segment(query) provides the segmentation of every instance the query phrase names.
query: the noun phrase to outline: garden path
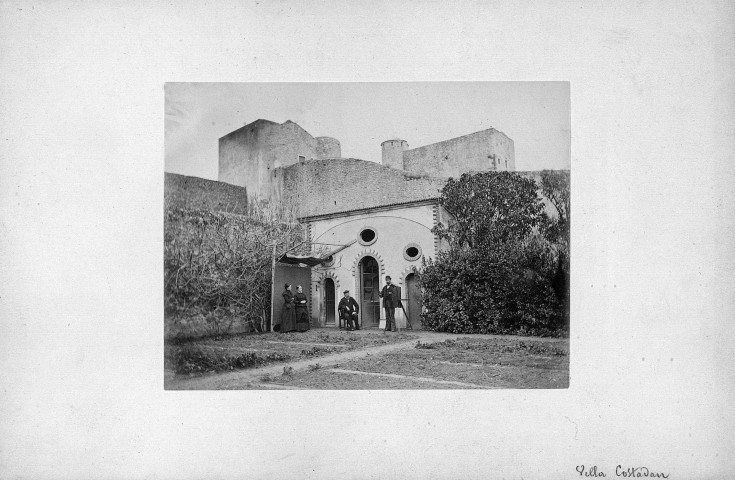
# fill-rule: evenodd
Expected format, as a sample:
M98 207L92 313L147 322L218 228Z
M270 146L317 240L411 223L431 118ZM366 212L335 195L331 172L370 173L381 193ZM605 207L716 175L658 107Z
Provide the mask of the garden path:
M335 353L323 356L265 366L257 368L192 377L178 377L167 371L165 378L165 389L170 390L231 390L251 388L280 388L276 385L272 386L260 380L263 376L278 377L289 367L295 372L308 370L311 365L319 364L321 368L333 367L352 360L370 356L380 356L397 351L413 349L418 341L426 343L433 342L440 342L451 338L455 339L469 336L467 335L424 331L401 330L402 332L418 337L407 341L385 345L373 346L351 351ZM525 340L556 342L563 339L531 337L485 335L468 335L474 338L511 338L515 340ZM357 335L392 335L376 330L359 330L351 333Z

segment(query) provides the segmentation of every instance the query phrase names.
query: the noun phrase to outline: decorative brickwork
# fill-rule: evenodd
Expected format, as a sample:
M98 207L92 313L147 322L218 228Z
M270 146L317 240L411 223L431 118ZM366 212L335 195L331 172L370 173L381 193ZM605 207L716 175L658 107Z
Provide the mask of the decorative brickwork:
M306 242L302 248L302 255L308 255L312 253L312 246L311 242L313 241L312 236L312 227L311 223L307 223L306 225L304 242Z
M439 223L439 205L435 204L433 207L433 223L435 228ZM434 233L434 254L438 253L440 249L440 240L438 235Z
M397 281L397 285L402 287L404 286L406 277L412 273L416 273L418 272L418 268L414 265L409 265L402 270ZM404 292L403 291L404 295L406 294L405 290Z
M370 256L374 258L377 262L379 266L380 275L381 279L385 274L385 263L381 255L374 250L370 249L365 249L358 253L353 262L351 269L352 276L356 277L360 260L366 256Z
M330 270L325 270L327 271L318 272L317 277L317 281L324 289L324 282L327 278L331 278L334 283L336 291L339 292L340 284L339 278L334 272Z

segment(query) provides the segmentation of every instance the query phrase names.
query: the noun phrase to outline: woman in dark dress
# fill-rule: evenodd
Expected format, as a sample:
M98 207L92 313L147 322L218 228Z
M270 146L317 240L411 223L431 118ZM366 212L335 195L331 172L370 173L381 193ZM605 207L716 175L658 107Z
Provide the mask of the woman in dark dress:
M307 303L307 298L304 293L301 284L297 288L297 292L294 296L296 319L296 327L297 331L302 332L309 330L309 319Z
M284 300L284 304L281 319L281 332L284 333L294 331L296 326L295 308L293 295L291 291L291 284L285 284L285 290L282 294Z

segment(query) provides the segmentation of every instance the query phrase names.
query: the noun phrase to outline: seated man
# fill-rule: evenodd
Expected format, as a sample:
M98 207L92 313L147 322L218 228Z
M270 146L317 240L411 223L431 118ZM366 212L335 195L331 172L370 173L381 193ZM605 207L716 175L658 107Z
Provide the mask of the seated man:
M359 330L358 317L359 307L355 299L349 295L349 290L344 290L344 296L340 301L338 307L340 318L345 320L345 324L346 330ZM353 324L353 319L354 321L354 327Z

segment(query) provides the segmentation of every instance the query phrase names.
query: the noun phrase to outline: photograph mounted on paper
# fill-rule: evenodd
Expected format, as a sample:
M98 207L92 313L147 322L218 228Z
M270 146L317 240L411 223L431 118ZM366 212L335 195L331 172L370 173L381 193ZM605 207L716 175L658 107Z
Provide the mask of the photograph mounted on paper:
M565 388L569 387L570 279L570 88L568 82L415 82L409 83L166 83L165 88L164 306L165 389L428 389Z

